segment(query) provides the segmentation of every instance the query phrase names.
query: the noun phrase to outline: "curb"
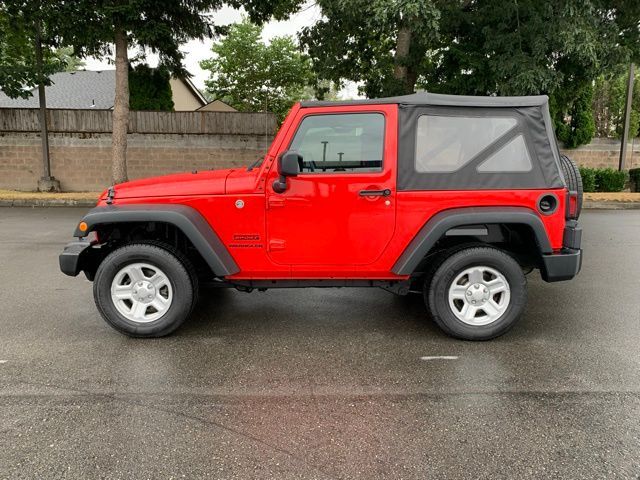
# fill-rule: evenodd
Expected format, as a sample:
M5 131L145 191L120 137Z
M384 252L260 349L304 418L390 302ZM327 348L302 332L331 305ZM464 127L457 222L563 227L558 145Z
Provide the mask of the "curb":
M614 210L631 210L640 209L640 202L618 202L608 201L585 201L583 205L584 209Z
M97 202L97 199L93 200L87 199L0 199L0 207L86 207L91 208L95 206Z

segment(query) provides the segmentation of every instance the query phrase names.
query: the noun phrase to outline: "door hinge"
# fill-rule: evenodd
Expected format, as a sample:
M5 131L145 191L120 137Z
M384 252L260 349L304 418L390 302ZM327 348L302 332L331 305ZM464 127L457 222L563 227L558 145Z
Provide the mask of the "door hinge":
M286 241L277 239L273 239L269 241L269 250L271 251L284 250L286 245Z

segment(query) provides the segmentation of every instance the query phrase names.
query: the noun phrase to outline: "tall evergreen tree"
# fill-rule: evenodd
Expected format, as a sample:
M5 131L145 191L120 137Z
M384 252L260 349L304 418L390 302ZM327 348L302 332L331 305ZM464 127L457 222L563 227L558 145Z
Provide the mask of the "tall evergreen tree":
M170 82L171 75L165 67L151 68L146 64L141 64L129 70L130 108L133 110L145 110L172 111L174 107L173 97Z

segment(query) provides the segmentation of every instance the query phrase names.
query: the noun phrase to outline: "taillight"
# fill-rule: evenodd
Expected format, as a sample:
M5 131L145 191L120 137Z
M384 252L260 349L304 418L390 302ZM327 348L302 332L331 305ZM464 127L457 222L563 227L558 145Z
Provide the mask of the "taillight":
M574 219L574 220L578 218L578 193L574 191L567 190L566 203L566 219Z

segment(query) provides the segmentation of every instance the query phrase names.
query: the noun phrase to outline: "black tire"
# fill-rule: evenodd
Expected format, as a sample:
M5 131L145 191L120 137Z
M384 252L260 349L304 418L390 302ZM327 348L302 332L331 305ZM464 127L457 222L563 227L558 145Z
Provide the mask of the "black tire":
M526 301L526 279L519 264L508 254L498 249L491 247L473 247L457 251L449 256L441 257L430 282L425 282L424 291L424 299L429 313L438 326L445 332L455 338L478 341L487 340L500 336L513 327L522 314ZM501 316L491 323L484 325L471 325L460 320L454 313L449 303L449 289L452 283L464 270L474 266L486 266L502 274L508 282L510 291L510 300L506 309Z
M426 293L430 290L433 279L441 264L450 256L460 250L460 248L453 248L449 250L439 252L431 258L428 266L425 271L423 287L423 294L428 315L432 318L434 318L434 313L431 309L428 301L428 297Z
M565 155L561 155L561 163L565 180L570 191L577 193L577 205L576 218L580 217L583 201L583 185L579 167L570 158Z
M142 242L123 246L110 253L99 265L94 281L93 290L95 303L100 313L106 322L115 329L124 334L134 337L160 337L165 336L173 332L187 319L195 304L198 286L196 277L191 266L186 258L178 252L170 251L171 247L151 242ZM169 281L173 294L173 299L167 311L158 319L145 323L129 320L119 312L111 298L111 287L114 278L120 270L126 266L137 262L146 263L159 268L164 272Z

